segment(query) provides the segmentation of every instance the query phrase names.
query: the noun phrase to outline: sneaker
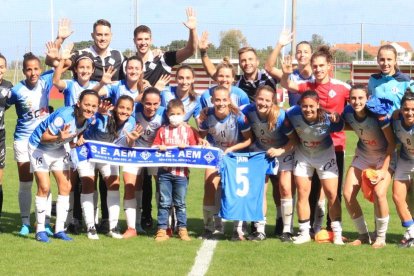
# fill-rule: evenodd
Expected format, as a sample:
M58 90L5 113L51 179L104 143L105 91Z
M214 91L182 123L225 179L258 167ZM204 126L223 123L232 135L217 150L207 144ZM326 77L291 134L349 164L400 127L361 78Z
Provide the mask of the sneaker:
M283 222L282 218L277 218L274 232L275 236L277 236L277 237L282 235L283 233Z
M280 242L292 242L293 240L293 234L292 234L289 232L285 232L278 238L282 241Z
M136 224L136 227L135 228L137 233L140 234L147 234L147 232L142 228L141 224Z
M74 220L73 222L69 224L67 228L67 232L68 232L75 235L79 235L82 231L83 230L81 225L78 220Z
M109 220L105 219L102 219L101 223L100 223L96 229L98 233L105 234L109 234L110 230L109 224Z
M20 235L18 236L27 237L31 231L31 229L30 225L24 224L21 227L21 228L18 234Z
M309 233L305 234L301 233L299 235L295 237L293 243L296 244L303 244L311 241L311 237Z
M158 229L158 230L155 237L155 241L160 242L168 240L170 238L167 234L166 230L164 229Z
M153 226L153 220L151 216L148 217L142 216L141 222L141 226L142 225L144 229L151 229Z
M49 238L46 232L47 231L43 231L36 233L35 238L37 241L46 243L49 242L50 242Z
M379 249L385 247L386 245L385 237L377 237L375 241L372 245L372 248L377 249Z
M95 240L99 240L99 236L98 236L96 228L94 226L90 226L92 227L89 227L87 231L87 235L88 239Z
M117 239L122 239L123 237L122 233L121 235L119 228L118 230L118 227L115 227L109 231L107 235L110 237Z
M247 239L241 234L240 234L236 231L234 231L231 238L231 241L243 241Z
M363 244L371 244L371 241L370 236L367 232L366 234L360 234L357 239L353 241L350 243L349 244L353 246L359 246Z
M167 227L166 232L169 237L173 237L173 232L172 228L168 228Z
M253 233L247 237L248 240L253 241L262 241L266 239L266 237L265 233L257 232L255 232Z
M137 236L137 230L129 227L128 228L124 233L122 236L124 239L132 238Z
M60 231L60 232L54 234L53 236L54 238L66 241L73 241L73 239L68 236L64 231Z
M401 243L397 245L399 249L400 248L409 248L414 246L414 238L408 238L410 239L402 238L404 239L400 242Z
M212 231L211 231L207 229L206 228L201 236L199 236L199 239L208 240L214 240L215 238L215 237Z
M53 231L54 233L52 226L50 224L46 224L45 227L45 231L49 237L55 236L54 235Z
M339 237L334 237L333 242L333 244L338 245L345 245L344 241L343 240L342 236L337 236Z
M183 228L179 228L178 236L179 236L181 240L186 241L191 241L191 239L188 234L187 228L181 227Z

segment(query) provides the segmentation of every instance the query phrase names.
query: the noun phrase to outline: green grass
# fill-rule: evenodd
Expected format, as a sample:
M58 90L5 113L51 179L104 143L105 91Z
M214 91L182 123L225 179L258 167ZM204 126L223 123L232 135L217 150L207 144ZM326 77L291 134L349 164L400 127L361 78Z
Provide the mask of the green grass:
M97 275L104 273L110 275L130 275L134 274L145 275L186 275L190 270L201 242L195 238L203 231L202 217L203 170L192 169L187 200L188 221L190 233L193 238L192 242L184 243L175 238L161 244L154 243L153 232L130 240L115 240L101 235L100 241L89 241L85 235L74 236L74 242L70 243L54 240L49 244L42 244L35 241L32 233L28 239L17 237L20 224L17 198L18 184L18 175L12 152L13 131L16 119L14 108L6 112L7 136L7 157L4 181L4 202L3 215L0 221L4 231L0 236L0 275L19 274L34 274L49 275L58 273L64 275L82 274ZM261 243L220 241L216 249L208 274L213 275L261 275L265 274L276 275L310 275L345 274L352 275L359 274L376 275L381 274L406 275L410 260L414 257L414 251L397 249L396 245L401 237L403 232L391 198L391 189L389 189L389 202L391 213L391 219L387 238L388 246L380 250L374 250L368 246L354 247L349 246L339 247L329 244L321 244L311 243L300 246L282 243L272 236L275 220L275 210L271 197L271 192L269 187L268 196L267 232L269 238ZM343 205L343 219L344 235L350 239L356 238L357 234ZM374 230L373 205L360 198L370 230ZM356 142L356 135L348 132L346 164L350 163ZM226 233L230 238L232 224L227 222ZM125 227L124 215L121 207L121 226ZM51 101L56 107L62 104L57 101ZM52 183L52 188L56 193L56 185ZM152 216L156 217L155 207Z

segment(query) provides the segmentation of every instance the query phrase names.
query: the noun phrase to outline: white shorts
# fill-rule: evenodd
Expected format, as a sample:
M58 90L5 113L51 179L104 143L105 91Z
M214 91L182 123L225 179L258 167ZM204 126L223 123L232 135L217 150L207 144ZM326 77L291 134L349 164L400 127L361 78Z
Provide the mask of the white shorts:
M144 167L125 166L124 166L123 167L123 172L124 172L135 175L140 175ZM158 172L158 167L147 167L148 176L149 175L156 176Z
M394 176L394 180L404 181L407 180L412 180L414 175L414 160L407 160L400 158L398 158L397 164Z
M278 171L293 171L294 159L295 151L293 150L286 152L277 158L279 164L279 168Z
M78 163L77 166L79 177L86 177L90 176L94 177L95 175L95 169L99 170L102 175L103 179L104 178L111 176L118 176L119 174L119 166L107 164L108 163L101 163L91 162L87 160Z
M298 146L295 151L295 161L293 173L295 176L306 177L312 177L315 169L320 179L338 178L338 168L336 162L336 157L335 152L333 147L328 148L319 154L315 157L309 157L302 152Z
M28 139L24 139L26 140L18 140L14 141L13 148L14 146L14 157L15 161L24 163L25 162L30 162L30 159L28 149L29 144Z
M369 154L367 157L367 154L358 149L356 149L354 157L352 161L351 166L361 170L361 171L368 168L379 169L381 169L385 158L384 154L379 155ZM394 153L391 157L389 168L390 170L395 171L395 167L396 153Z
M69 155L63 147L60 148L51 152L40 150L42 149L35 148L29 145L28 150L30 158L31 170L33 172L43 172L58 171L62 171L69 170Z

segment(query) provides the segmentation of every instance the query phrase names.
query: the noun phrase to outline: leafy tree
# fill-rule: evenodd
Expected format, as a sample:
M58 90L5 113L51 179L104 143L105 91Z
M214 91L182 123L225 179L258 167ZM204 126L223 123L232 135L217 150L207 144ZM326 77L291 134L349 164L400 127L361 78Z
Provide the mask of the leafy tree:
M324 45L329 45L329 44L325 42L322 36L318 34L313 34L310 43L312 47L313 51L315 51L319 46Z
M75 41L73 51L81 50L85 48L88 48L94 44L95 43L91 40L87 41L84 41L76 42Z
M222 55L223 56L227 55L228 56L233 56L237 55L237 51L242 47L244 47L248 45L246 37L244 36L240 30L234 29L229 29L231 30L221 32L220 35L220 45L218 49Z

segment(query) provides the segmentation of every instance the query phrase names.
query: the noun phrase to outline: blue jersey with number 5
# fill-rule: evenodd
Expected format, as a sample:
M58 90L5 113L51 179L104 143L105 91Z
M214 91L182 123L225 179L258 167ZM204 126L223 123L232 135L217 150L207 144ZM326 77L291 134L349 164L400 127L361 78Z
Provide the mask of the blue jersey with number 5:
M274 159L268 159L264 152L252 152L248 153L231 153L224 155L219 172L221 176L222 192L220 217L231 220L258 221L264 219L262 207L263 201L265 178L266 174L273 175L277 173L278 162Z

